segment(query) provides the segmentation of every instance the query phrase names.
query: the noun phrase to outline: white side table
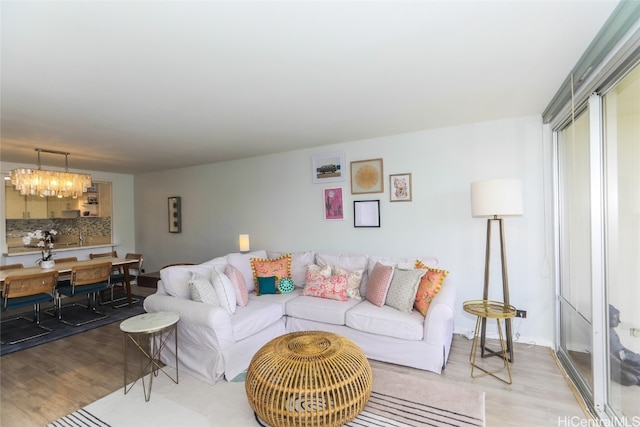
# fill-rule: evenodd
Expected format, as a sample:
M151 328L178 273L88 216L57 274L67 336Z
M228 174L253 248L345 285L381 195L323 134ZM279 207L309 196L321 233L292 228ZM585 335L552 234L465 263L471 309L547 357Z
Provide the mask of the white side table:
M138 377L142 379L145 401L149 401L154 377L161 371L175 383L178 384L178 345L177 326L179 319L178 313L170 312L158 312L138 315L125 320L120 324L120 328L124 335L124 394L128 393L137 381ZM173 333L175 344L175 360L176 372L174 378L165 370L160 361L160 353L167 343ZM139 366L140 370L138 376L127 389L128 360L127 353L128 342L133 342L139 351ZM142 337L149 337L149 350L141 344ZM148 390L144 379L149 373Z

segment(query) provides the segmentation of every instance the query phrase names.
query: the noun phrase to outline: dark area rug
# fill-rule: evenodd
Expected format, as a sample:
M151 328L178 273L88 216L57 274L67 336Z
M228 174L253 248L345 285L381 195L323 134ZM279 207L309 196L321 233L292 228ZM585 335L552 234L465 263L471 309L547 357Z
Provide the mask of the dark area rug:
M115 322L121 321L128 318L145 312L142 303L144 297L135 296L139 301L133 304L132 308L125 307L114 309L109 305L99 306L98 311L107 315L107 317L81 326L71 326L58 321L58 319L47 314L43 310L41 313L41 325L53 330L46 335L15 344L0 345L0 356L13 353L17 351L33 347ZM31 331L37 331L35 324L24 320L19 320L1 324L2 341L9 341L11 337L18 335L19 336L27 335ZM76 307L63 308L63 314L65 318L75 316L86 316L90 312L86 308ZM32 318L32 310L19 315L3 317L3 322L19 317ZM74 322L77 317L73 317Z

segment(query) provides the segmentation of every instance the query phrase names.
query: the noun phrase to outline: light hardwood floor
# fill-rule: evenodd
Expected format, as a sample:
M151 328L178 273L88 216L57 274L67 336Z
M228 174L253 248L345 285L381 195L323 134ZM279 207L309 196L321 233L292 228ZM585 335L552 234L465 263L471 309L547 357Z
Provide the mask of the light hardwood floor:
M122 356L122 335L118 322L43 345L0 357L1 386L0 425L4 427L16 427L43 426L108 394L122 388L123 378ZM516 362L512 364L514 384L507 385L491 377L471 379L469 360L471 340L456 334L446 370L440 375L414 369L372 361L372 365L384 365L393 370L426 378L436 383L445 382L485 392L485 401L487 426L547 426L574 425L560 420L587 420L586 416L548 347L528 346L516 343L515 354ZM144 288L138 288L133 291L141 296L154 291ZM496 364L500 360L494 357L486 360Z

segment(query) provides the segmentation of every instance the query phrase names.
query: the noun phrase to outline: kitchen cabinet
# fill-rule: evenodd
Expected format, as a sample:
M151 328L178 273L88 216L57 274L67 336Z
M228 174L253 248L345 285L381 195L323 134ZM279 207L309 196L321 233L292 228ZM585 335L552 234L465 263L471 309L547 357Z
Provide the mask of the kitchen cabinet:
M34 219L47 218L47 198L36 196L23 196L10 185L5 185L5 214L7 219Z
M26 219L26 207L25 196L21 196L19 192L14 190L12 186L5 186L5 206L6 210L5 213L7 219Z
M63 218L63 211L78 210L79 199L75 199L71 197L62 198L54 197L48 197L47 204L48 214L49 218Z

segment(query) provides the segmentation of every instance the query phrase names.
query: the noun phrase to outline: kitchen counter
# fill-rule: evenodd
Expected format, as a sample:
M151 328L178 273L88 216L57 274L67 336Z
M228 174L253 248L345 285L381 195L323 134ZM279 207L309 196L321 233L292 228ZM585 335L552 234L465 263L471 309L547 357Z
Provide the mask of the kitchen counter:
M110 243L80 245L76 243L72 243L57 245L52 250L54 254L64 252L82 250L87 249L111 247L117 246L119 244L110 242ZM34 255L41 255L41 251L40 248L35 247L10 247L7 252L2 254L9 257L13 256Z

